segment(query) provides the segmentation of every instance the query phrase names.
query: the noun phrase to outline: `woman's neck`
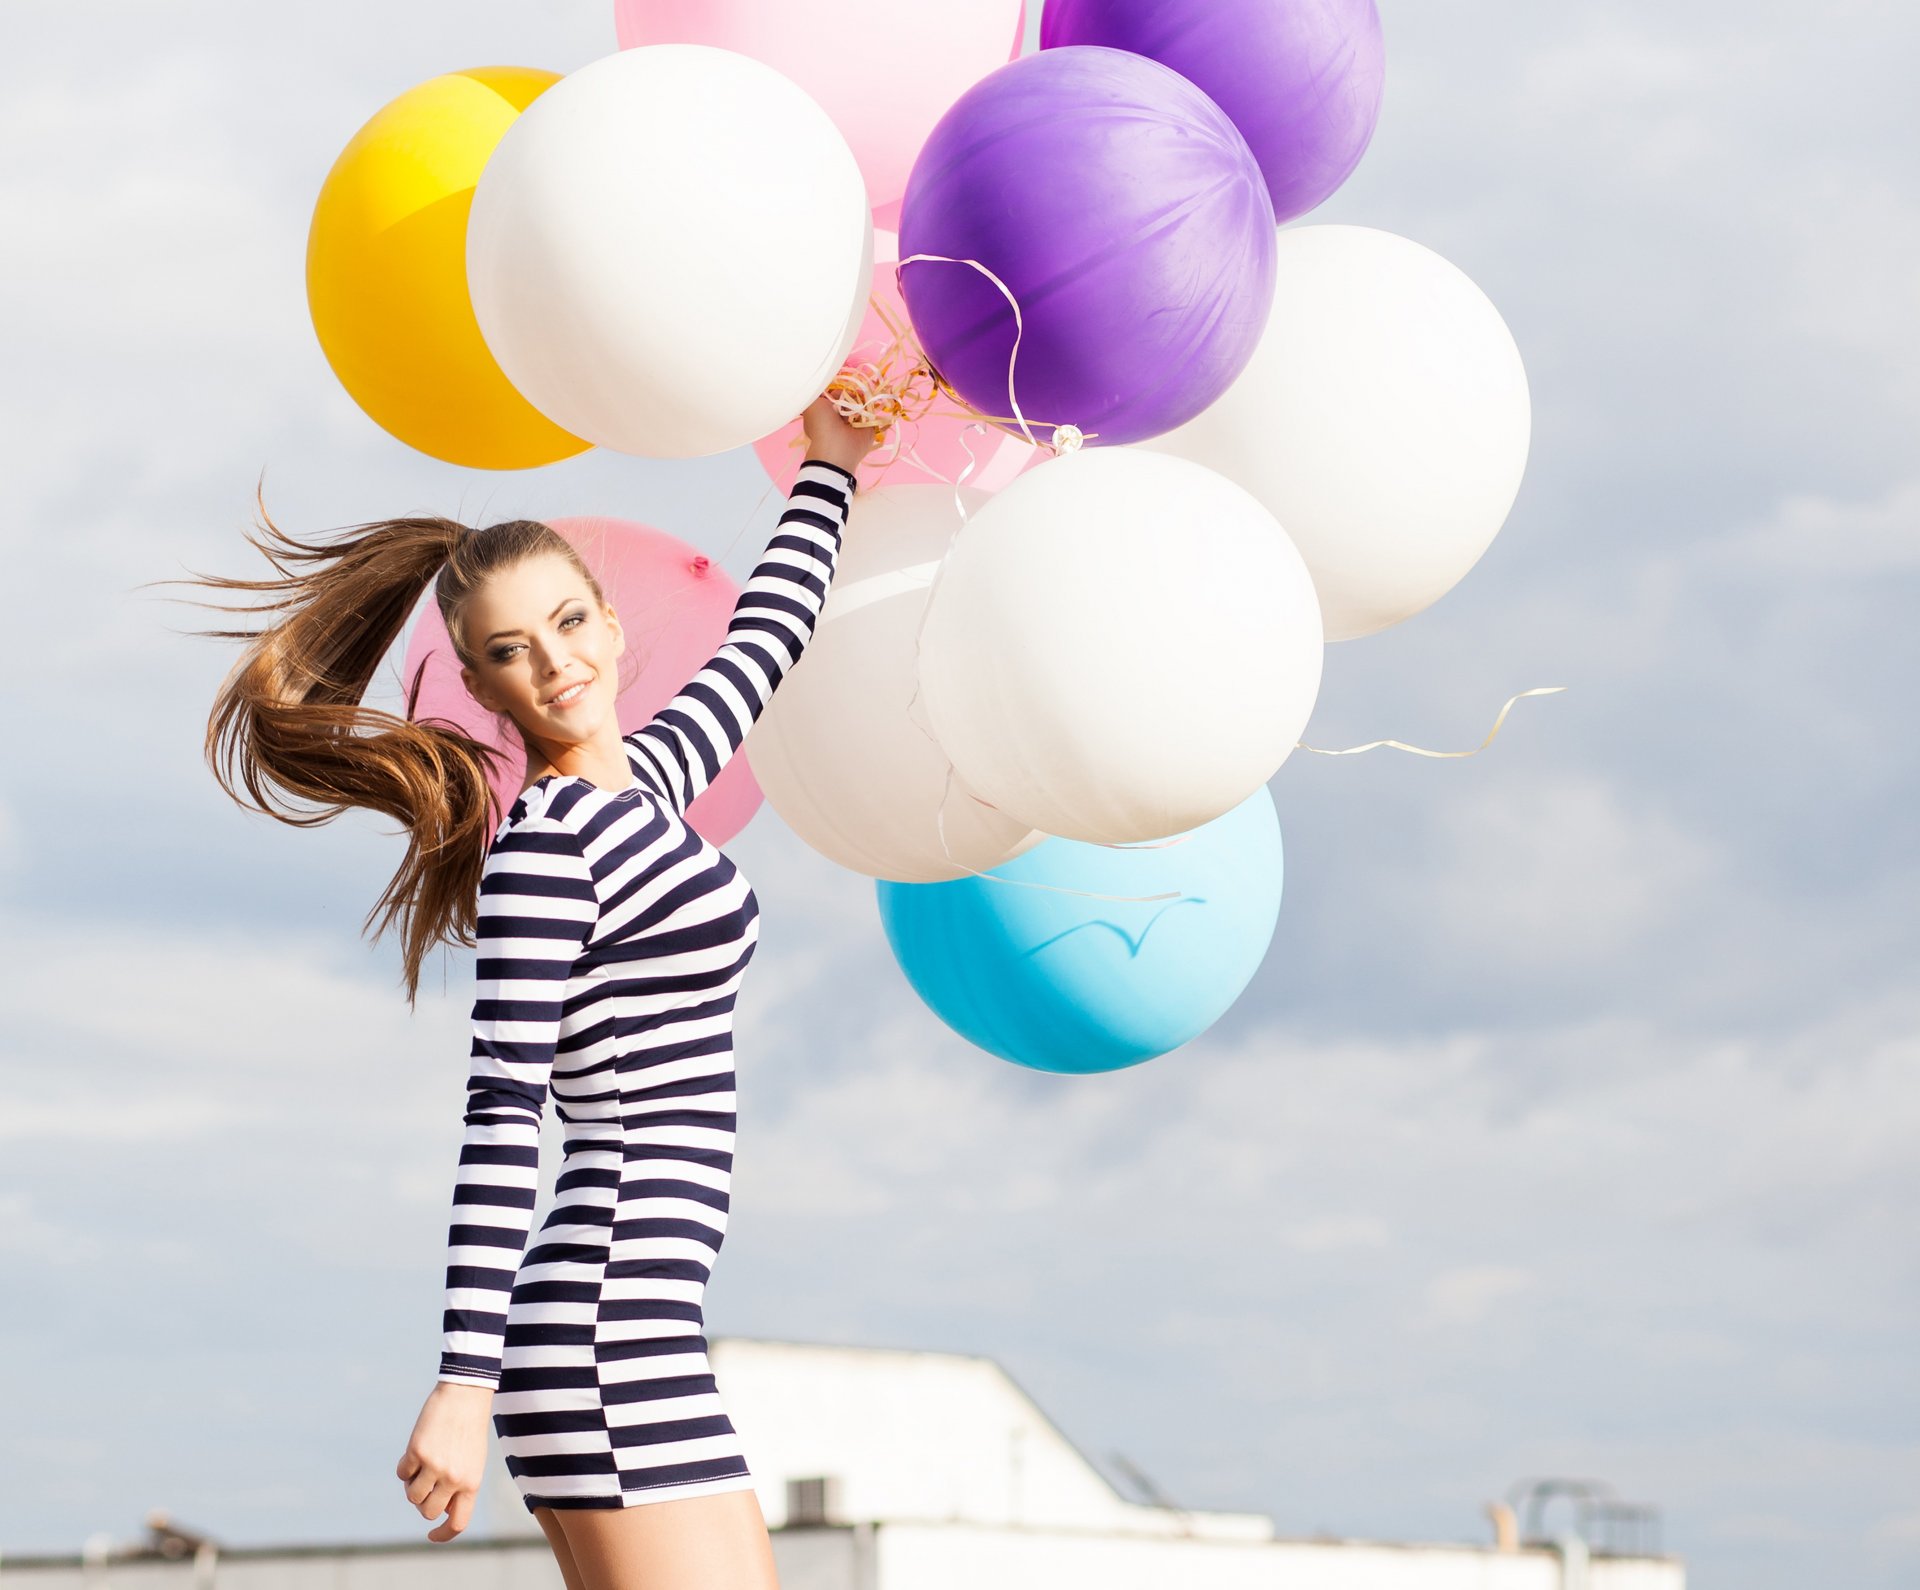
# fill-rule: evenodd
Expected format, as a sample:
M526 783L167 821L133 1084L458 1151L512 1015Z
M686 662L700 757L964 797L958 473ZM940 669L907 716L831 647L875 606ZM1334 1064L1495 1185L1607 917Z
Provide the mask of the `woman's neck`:
M575 745L541 745L531 740L526 749L526 777L520 785L522 794L549 773L561 778L582 778L596 787L617 795L634 784L634 772L626 759L626 744L616 724L609 724L606 730Z

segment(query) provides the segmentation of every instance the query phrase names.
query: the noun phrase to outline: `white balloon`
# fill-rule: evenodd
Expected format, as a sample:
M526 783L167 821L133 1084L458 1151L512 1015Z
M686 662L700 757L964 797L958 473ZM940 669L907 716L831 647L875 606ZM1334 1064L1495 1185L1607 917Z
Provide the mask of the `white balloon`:
M1102 446L1044 461L1001 490L970 520L944 564L922 637L921 680L927 719L969 790L1046 834L1122 844L1185 832L1225 814L1272 776L1297 742L1317 696L1324 657L1320 612L1306 564L1271 514L1241 487L1200 465L1136 448Z
M497 145L475 189L466 235L468 284L482 337L511 382L534 406L565 429L606 448L661 458L707 455L752 442L790 420L820 392L839 367L860 324L872 270L872 220L858 166L842 135L815 101L775 69L737 53L701 45L658 45L619 51L567 75L529 105Z
M950 763L929 730L908 715L915 686L915 642L935 572L961 521L952 488L922 484L863 489L854 497L828 598L806 650L765 707L744 745L755 777L779 816L813 849L851 870L900 882L937 882L991 869L1046 837L980 803L952 777ZM963 490L969 513L988 500L985 492Z
M1529 449L1531 414L1526 374L1514 338L1490 300L1464 273L1432 250L1392 233L1355 225L1318 225L1280 230L1275 301L1261 345L1233 387L1193 421L1140 445L1204 463L1250 489L1283 524L1313 572L1329 641L1372 635L1423 610L1451 589L1477 561L1504 523L1517 493Z

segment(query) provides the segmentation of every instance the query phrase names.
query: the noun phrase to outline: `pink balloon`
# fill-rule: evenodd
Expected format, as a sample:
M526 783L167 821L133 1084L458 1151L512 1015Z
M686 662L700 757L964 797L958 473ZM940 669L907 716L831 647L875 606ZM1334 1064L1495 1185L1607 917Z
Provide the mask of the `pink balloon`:
M857 470L862 487L958 481L966 470L965 486L995 492L1048 453L1015 435L967 418L946 417L960 412L958 405L943 397L937 401L938 414L901 426ZM908 326L908 317L896 278L897 236L876 229L874 274L868 310L848 362L877 364L894 336L876 305L883 306L895 326ZM802 457L803 424L796 420L754 444L756 454L781 492L790 491Z
M617 716L623 735L641 728L710 660L723 641L740 590L727 574L697 550L663 532L635 523L598 516L547 521L572 545L599 580L625 631L628 649L621 659L623 678L639 663L639 673L618 697ZM429 597L411 634L403 662L403 689L424 665L425 672L414 716L447 719L472 737L509 753L492 780L504 814L518 797L526 770L525 748L515 725L483 709L467 692L437 603ZM763 797L745 756L735 754L687 812L689 825L716 847L737 834L758 809Z
M616 31L621 48L674 42L712 45L759 59L795 81L824 108L846 138L861 167L873 206L885 206L902 196L914 160L939 117L974 83L1021 52L1025 25L1025 0L893 0L854 8L841 0L615 0Z

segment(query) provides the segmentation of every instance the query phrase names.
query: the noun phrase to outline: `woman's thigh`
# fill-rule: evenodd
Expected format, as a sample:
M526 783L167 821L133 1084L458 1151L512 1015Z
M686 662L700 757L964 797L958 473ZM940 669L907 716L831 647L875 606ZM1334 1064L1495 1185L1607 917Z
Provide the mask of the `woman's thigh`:
M645 1503L618 1509L564 1509L558 1514L585 1590L779 1590L771 1545L756 1493L750 1488L704 1496Z
M567 1590L590 1590L581 1576L566 1535L555 1510L543 1506L532 1509L535 1518L549 1542L559 1566Z

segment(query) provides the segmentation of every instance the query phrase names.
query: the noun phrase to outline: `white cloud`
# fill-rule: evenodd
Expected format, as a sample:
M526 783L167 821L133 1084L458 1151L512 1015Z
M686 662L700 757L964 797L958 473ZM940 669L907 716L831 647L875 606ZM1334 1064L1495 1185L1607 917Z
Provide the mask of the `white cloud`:
M1283 1226L1276 1235L1283 1245L1303 1253L1330 1253L1359 1248L1381 1248L1390 1245L1391 1235L1388 1225L1376 1216L1355 1214L1330 1214Z
M1482 1264L1450 1269L1432 1278L1423 1290L1421 1324L1432 1327L1459 1327L1479 1325L1507 1300L1528 1290L1535 1283L1531 1271L1515 1266Z
M1904 1512L1886 1516L1873 1525L1872 1536L1874 1540L1906 1545L1920 1545L1920 1512Z
M0 1251L19 1264L42 1264L59 1267L97 1263L101 1248L93 1232L61 1221L42 1211L42 1200L25 1192L0 1194Z
M1463 977L1473 975L1473 965L1496 960L1518 968L1583 969L1596 976L1634 956L1643 943L1673 916L1676 901L1698 891L1729 892L1724 861L1704 835L1688 831L1654 808L1631 809L1629 796L1615 780L1569 772L1531 776L1510 768L1473 800L1447 803L1431 831L1429 857L1403 899L1429 922L1443 913L1446 927L1436 948Z
M1842 499L1822 493L1794 493L1783 498L1766 519L1692 548L1689 563L1722 575L1738 571L1756 582L1796 579L1861 581L1908 574L1920 568L1920 478L1897 482L1879 495L1863 499Z

